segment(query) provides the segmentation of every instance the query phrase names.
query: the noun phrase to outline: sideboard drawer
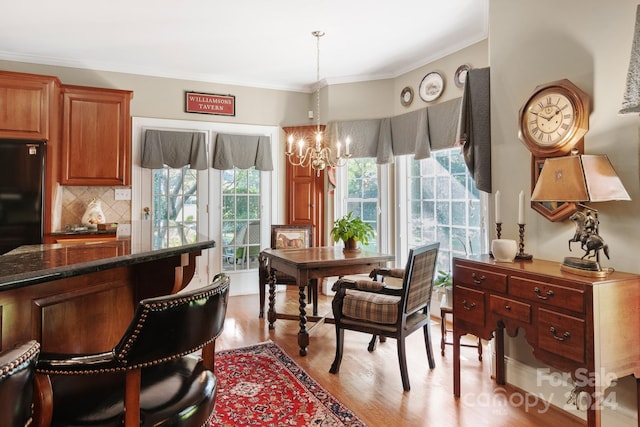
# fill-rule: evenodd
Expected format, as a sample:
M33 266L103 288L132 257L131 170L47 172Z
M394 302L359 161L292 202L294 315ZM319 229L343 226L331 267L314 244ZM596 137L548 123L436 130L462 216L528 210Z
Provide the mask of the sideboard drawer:
M480 291L458 286L455 286L454 291L454 302L453 306L454 314L454 323L458 318L458 320L471 322L476 325L480 325L484 326L485 322L485 300L484 302L485 293Z
M490 289L497 292L506 293L507 287L507 275L477 268L464 266L457 264L454 267L454 272L453 276L456 281L470 287L478 287L484 289Z
M512 275L509 279L509 295L524 298L528 300L545 304L556 307L565 308L574 312L585 313L585 300L583 290L556 285Z
M540 348L569 359L581 363L585 362L585 321L581 319L540 308L538 311L538 344Z
M531 305L498 296L490 295L489 302L490 310L498 315L530 324L531 322Z

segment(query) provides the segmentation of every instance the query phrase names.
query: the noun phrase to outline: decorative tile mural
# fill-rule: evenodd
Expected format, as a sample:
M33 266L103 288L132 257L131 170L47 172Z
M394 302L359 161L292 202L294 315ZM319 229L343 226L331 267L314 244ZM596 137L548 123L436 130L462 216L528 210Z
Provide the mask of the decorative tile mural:
M113 187L63 186L62 203L61 224L63 228L68 225L74 225L81 224L82 217L89 203L95 199L101 201L102 209L107 223L131 223L131 200L115 200L115 192Z

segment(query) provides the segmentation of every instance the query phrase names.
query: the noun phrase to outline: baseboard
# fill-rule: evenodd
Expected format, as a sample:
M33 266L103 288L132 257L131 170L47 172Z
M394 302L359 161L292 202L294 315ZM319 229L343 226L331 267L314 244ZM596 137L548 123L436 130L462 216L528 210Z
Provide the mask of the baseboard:
M580 410L573 404L566 403L574 386L563 379L567 377L563 373L547 367L539 368L525 364L509 357L505 357L506 380L509 384L539 398L560 409L582 420L586 420L586 410ZM602 426L620 426L637 427L636 407L631 407L634 399L620 399L629 392L627 390L618 390L620 386L614 384L606 390L602 412ZM492 363L492 375L495 379L495 365ZM495 358L495 353L491 352L492 362Z

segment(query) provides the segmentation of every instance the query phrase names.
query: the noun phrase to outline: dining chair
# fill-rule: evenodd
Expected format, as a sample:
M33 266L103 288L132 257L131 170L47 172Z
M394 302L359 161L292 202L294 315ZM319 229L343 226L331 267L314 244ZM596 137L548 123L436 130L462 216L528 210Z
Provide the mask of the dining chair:
M216 339L222 331L226 314L230 282L227 275L217 274L210 285L169 295L145 299L139 302L133 319L117 344L107 352L95 354L64 354L42 353L37 364L37 377L46 379L49 387L42 395L52 409L52 426L168 426L203 427L212 419L218 385L213 370Z
M401 287L391 286L379 280L355 280L343 278L336 281L333 286L335 294L332 304L336 333L336 351L329 373L338 374L342 360L344 343L344 331L349 330L373 334L367 350L374 351L377 339L393 338L397 339L397 349L403 389L408 392L410 388L406 359L405 337L422 327L430 370L435 368L430 330L430 306L434 274L439 247L439 242L411 249L404 271L396 269L377 269L371 272L376 279L386 274L402 278Z
M312 230L312 225L271 225L271 240L270 244L272 249L305 248L313 247ZM266 298L266 290L269 285L269 281L271 272L269 267L267 258L260 256L259 261L259 301L260 307L259 314L259 318L263 318ZM318 281L313 279L307 289L307 301L313 304L313 315L317 317L318 309L317 305L318 285ZM298 286L296 278L276 270L276 284L291 286Z

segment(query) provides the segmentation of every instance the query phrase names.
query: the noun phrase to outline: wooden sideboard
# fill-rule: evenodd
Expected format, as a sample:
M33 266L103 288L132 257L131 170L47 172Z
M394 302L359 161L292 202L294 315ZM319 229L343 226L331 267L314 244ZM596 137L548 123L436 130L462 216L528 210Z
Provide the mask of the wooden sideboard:
M581 385L591 399L587 414L587 426L592 427L601 426L600 401L607 386L606 379L612 376L619 378L630 375L640 378L640 275L615 272L604 278L590 278L562 272L559 263L544 260L518 261L511 263L497 263L488 255L454 258L453 265L454 288L453 295L454 327L454 396L461 397L460 372L460 337L468 333L486 339L495 338L496 364L496 383L505 385L504 346L504 331L514 337L521 328L536 358L549 366L571 374L577 385Z

